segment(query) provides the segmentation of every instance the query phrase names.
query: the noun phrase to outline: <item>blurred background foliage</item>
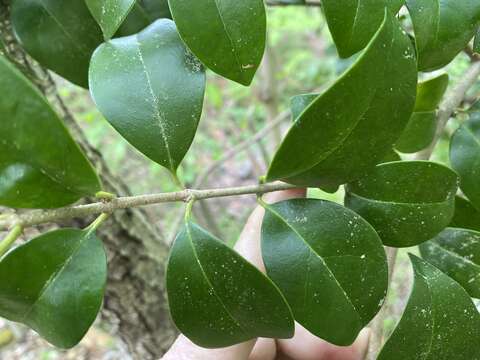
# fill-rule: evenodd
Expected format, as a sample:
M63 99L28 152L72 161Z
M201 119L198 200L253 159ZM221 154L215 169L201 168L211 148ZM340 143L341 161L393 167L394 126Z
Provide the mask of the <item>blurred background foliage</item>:
M214 171L209 171L227 153L243 142L247 141L268 125L278 121L278 116L289 109L290 98L295 95L317 91L333 81L352 63L353 59L342 60L338 56L321 11L317 8L305 8L298 5L268 8L268 44L264 61L251 87L247 88L219 77L209 71L203 116L196 138L180 169L180 177L188 187L194 186L199 177L204 177L202 188L234 186L255 183L265 172L271 157L292 120L290 116L286 116L280 125L245 150L219 165ZM175 186L166 170L145 158L118 135L103 118L92 102L88 92L57 78L61 95L72 110L91 143L102 153L113 171L127 183L134 194L176 191ZM78 348L65 352L56 351L31 333L16 325L0 322L0 359L10 360L21 359L128 359L121 345L108 335L110 329L105 329L103 324L94 328ZM238 237L245 221L255 205L255 197L236 197L209 200L197 205L195 214L199 222L219 237L230 244L234 243ZM401 250L392 288L389 294L385 324L388 332L392 331L403 310L411 285L411 272L406 250ZM184 204L164 204L148 208L151 221L158 227L166 239L172 240L178 227L178 219L183 213ZM450 122L444 135L435 150L433 160L448 164L449 135L466 119L461 109L454 120ZM469 64L469 58L462 54L445 69L450 75L450 84L454 84ZM312 188L308 196L331 200L341 203L343 199L343 188L333 195ZM478 84L471 94L479 94L480 88Z

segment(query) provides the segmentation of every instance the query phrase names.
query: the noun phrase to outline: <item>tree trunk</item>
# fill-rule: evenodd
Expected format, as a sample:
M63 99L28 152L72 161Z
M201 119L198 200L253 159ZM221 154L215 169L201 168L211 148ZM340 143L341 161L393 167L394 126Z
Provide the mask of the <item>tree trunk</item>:
M121 338L126 342L134 358L139 359L157 359L164 353L174 339L176 332L170 320L167 307L164 276L165 265L168 254L168 248L158 230L153 226L146 212L140 209L131 209L115 212L107 223L98 230L99 236L107 247L109 259L109 276L103 314L116 329ZM5 47L4 54L16 64L47 97L70 129L73 136L81 146L101 177L105 191L120 195L129 195L128 187L111 173L101 154L89 144L82 130L60 96L53 80L49 73L26 55L14 37L10 27L8 2L0 0L0 37ZM74 226L84 226L89 219L80 219Z

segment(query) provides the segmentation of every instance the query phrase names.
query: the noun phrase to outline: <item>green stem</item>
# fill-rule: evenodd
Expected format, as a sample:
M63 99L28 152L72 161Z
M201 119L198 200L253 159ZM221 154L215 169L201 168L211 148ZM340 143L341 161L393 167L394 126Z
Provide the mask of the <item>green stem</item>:
M0 258L9 250L12 245L19 237L22 233L24 228L20 225L15 225L10 231L4 239L0 244Z
M116 198L116 195L105 191L100 191L95 194L95 196L96 198L104 200L112 200Z
M188 202L186 207L185 214L185 222L187 222L191 219L193 207L195 200L195 199L193 196Z
M90 234L98 229L98 227L106 221L110 215L111 214L105 213L103 213L97 217L89 226L85 228L85 229L89 235Z
M260 194L257 197L257 202L259 205L265 209L266 208L269 206L262 198Z
M176 172L171 172L174 182L180 189L185 189L185 185L183 183L179 178Z

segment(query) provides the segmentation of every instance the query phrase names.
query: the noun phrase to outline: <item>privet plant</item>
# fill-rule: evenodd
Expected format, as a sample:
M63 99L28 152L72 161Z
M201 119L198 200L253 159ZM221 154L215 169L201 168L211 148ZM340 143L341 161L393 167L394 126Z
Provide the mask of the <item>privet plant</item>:
M356 57L351 67L322 93L297 95L292 101L293 122L259 185L211 190L188 190L123 198L104 192L96 172L44 97L3 50L0 60L0 206L33 210L0 217L0 228L10 231L0 244L0 316L29 326L57 348L75 347L91 326L101 306L107 275L107 263L102 241L94 234L111 212L119 209L171 201L187 202L184 224L171 249L166 278L171 316L179 330L198 345L209 348L224 347L258 337L292 338L295 321L322 339L341 346L350 345L382 308L389 284L388 251L392 266L398 248L419 247L410 257L416 279L403 317L377 357L382 360L431 359L480 359L480 315L471 299L480 297L480 104L467 109L470 118L450 137L450 168L428 160L445 126L479 76L480 0L323 0L319 2L300 0L268 1L267 6L303 5L322 8L340 57ZM266 14L264 0L69 0L11 0L11 20L16 36L28 54L45 67L73 83L87 89L105 118L133 147L169 171L178 187L183 185L176 173L194 137L202 113L207 69L245 86L250 84L263 57L266 34ZM206 198L257 193L259 204L265 208L261 243L266 275L193 221L190 211L195 202ZM318 199L294 199L271 205L261 201L262 193L299 187L315 187L333 193L341 186L345 186L345 206ZM95 214L100 215L88 228L54 230L15 247L15 241L28 226ZM440 70L465 50L472 60L461 81L449 87L449 77ZM82 198L96 196L100 202L72 205Z

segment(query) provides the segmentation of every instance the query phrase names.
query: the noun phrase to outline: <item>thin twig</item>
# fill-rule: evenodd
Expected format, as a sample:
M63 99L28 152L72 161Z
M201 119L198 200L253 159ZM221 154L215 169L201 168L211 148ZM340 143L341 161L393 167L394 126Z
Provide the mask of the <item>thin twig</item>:
M213 163L207 168L198 176L197 180L194 185L194 188L201 188L205 185L207 180L212 174L215 171L223 165L223 164L251 146L262 140L275 128L281 125L290 115L290 111L286 110L281 113L270 123L258 132L252 137L240 143L236 146L224 153L222 157Z
M456 110L462 103L468 91L477 81L480 75L480 61L477 60L473 62L460 81L447 95L439 108L437 117L438 121L437 129L435 137L430 146L421 152L417 154L417 159L424 160L429 159L433 153L434 149L442 135L445 128L449 120Z
M201 189L206 184L209 177L213 174L226 162L265 138L274 128L279 126L287 119L290 114L290 110L286 110L278 115L274 120L250 138L243 141L226 152L224 154L221 158L214 162L203 171L197 178L192 188ZM183 222L181 215L184 209L179 209L177 216L173 217L177 219L171 227L169 232L170 234L167 238L167 242L171 243L177 235L178 230L181 226Z
M10 229L13 226L19 225L25 228L45 223L52 223L67 219L83 217L96 214L105 213L111 213L119 209L125 209L170 202L187 202L193 198L199 200L222 197L238 196L252 194L262 194L272 192L297 188L297 186L287 184L279 182L260 185L255 185L226 188L200 190L188 189L176 192L140 195L136 196L118 197L109 202L98 202L85 205L72 206L51 210L33 210L22 214L9 216L0 218L0 230Z

